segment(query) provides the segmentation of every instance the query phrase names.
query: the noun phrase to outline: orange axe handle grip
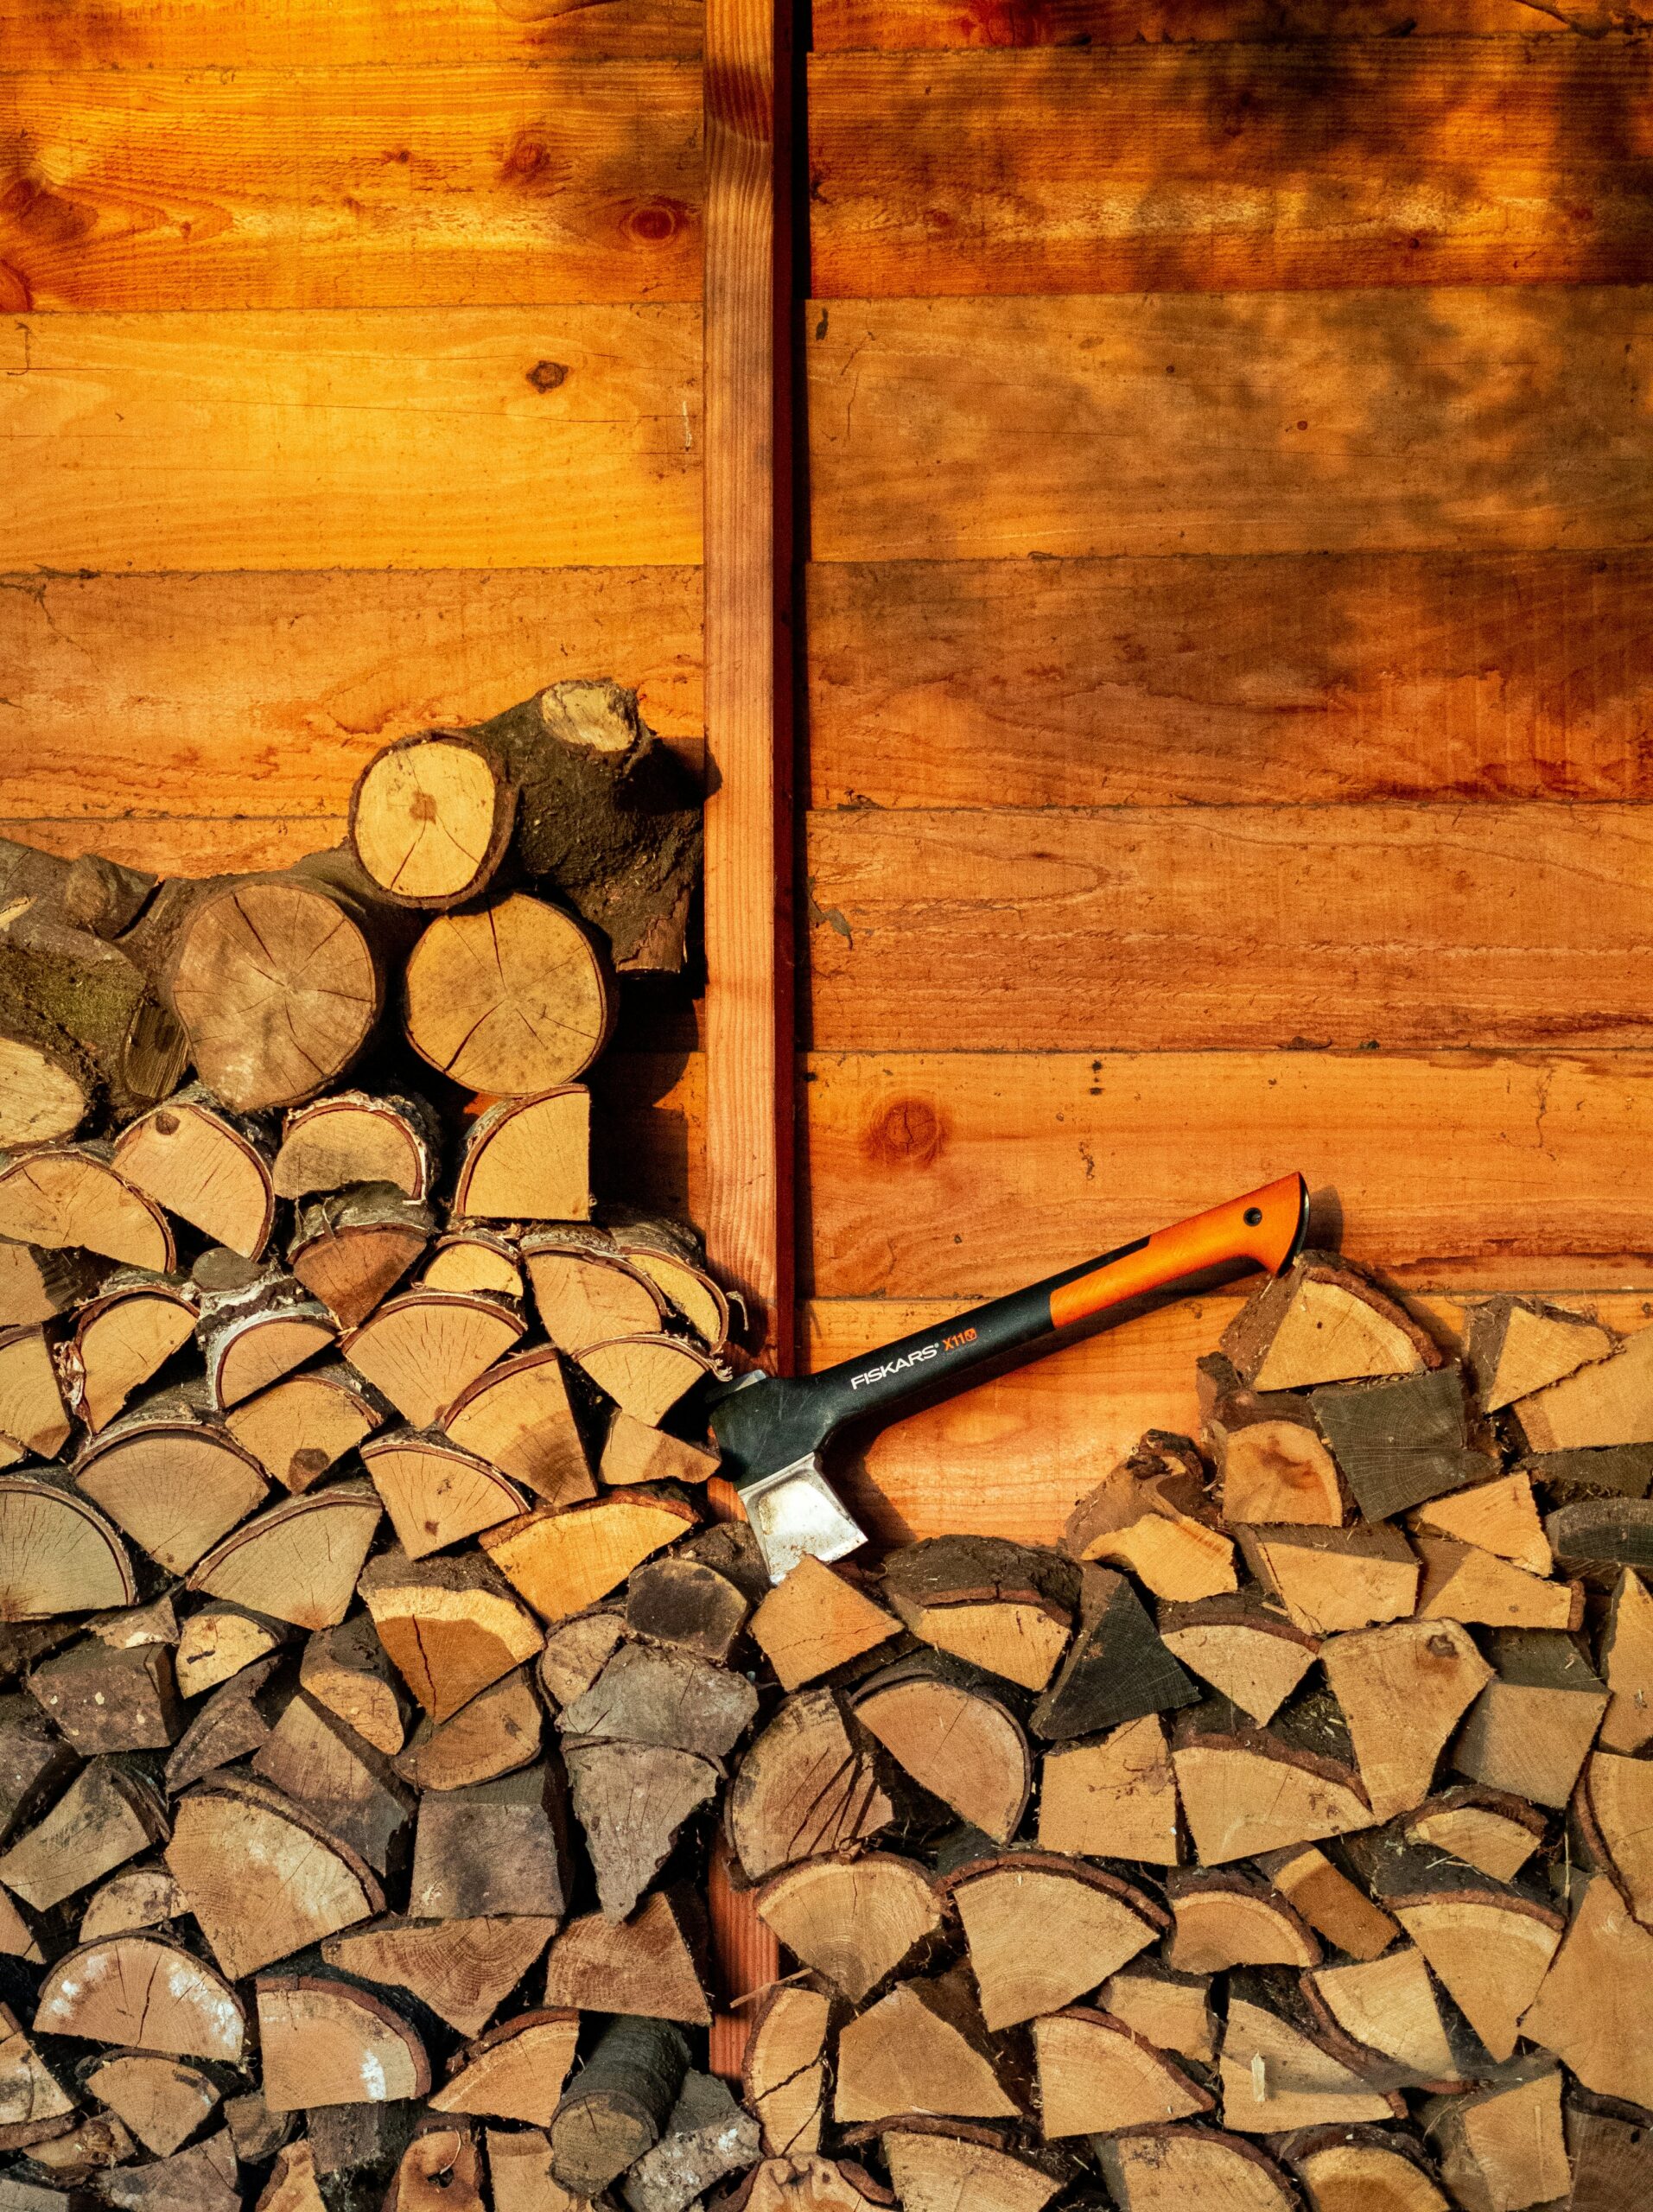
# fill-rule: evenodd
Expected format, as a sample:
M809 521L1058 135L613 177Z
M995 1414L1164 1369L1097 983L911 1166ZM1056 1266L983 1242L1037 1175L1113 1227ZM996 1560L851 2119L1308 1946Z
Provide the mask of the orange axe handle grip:
M1050 1294L1051 1328L1059 1330L1217 1265L1247 1259L1272 1272L1283 1268L1296 1250L1306 1221L1307 1192L1301 1175L1293 1174L1155 1233L1052 1287Z

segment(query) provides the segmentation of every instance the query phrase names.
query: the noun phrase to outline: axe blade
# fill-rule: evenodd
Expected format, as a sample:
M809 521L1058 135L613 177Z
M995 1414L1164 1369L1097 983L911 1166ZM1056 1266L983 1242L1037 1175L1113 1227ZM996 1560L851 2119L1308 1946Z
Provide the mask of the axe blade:
M844 1557L868 1541L866 1533L849 1515L823 1475L817 1456L812 1454L741 1488L741 1500L772 1582L779 1583L807 1555L829 1564Z

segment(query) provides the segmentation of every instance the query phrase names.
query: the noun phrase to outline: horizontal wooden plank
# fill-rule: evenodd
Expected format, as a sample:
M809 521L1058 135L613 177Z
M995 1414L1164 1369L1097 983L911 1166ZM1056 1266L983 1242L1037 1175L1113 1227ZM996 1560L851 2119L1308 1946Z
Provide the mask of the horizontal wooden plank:
M814 0L811 24L815 50L1065 47L1197 41L1264 41L1334 37L1402 38L1466 33L1529 35L1563 32L1567 15L1595 32L1609 29L1611 10L1586 5L1535 9L1518 0Z
M18 316L0 325L0 571L39 567L123 570L680 564L700 557L699 309L673 306Z
M997 1295L1296 1168L1310 1181L1317 1238L1337 1234L1349 1255L1420 1286L1653 1281L1653 1234L1632 1164L1653 1142L1653 1056L1634 1053L1569 1056L1230 1052L812 1056L806 1095L810 1284L817 1298Z
M568 60L475 67L0 73L0 304L20 309L85 310L428 307L697 299L700 287L701 98L696 63Z
M1027 1541L1057 1540L1070 1510L1149 1427L1197 1433L1194 1362L1214 1346L1242 1301L1231 1295L1186 1301L1127 1322L885 1430L857 1453L833 1461L833 1478L865 1526L883 1543L964 1530ZM908 1331L937 1325L952 1308L936 1301L817 1300L807 1309L807 1357L812 1370L865 1352ZM1609 1325L1630 1334L1648 1325L1653 1301L1639 1291L1585 1299ZM1448 1345L1461 1341L1465 1306L1461 1300L1446 1297L1412 1301L1427 1325ZM1543 1288L1563 1297L1574 1286L1551 1283Z
M0 60L11 69L248 68L513 60L555 55L694 56L700 51L703 0L106 0L96 7L52 0L0 0Z
M1653 442L1647 436L1646 392L1653 365L1653 289L1531 289L815 303L809 313L813 557L837 561L1068 554L1233 553L1632 547L1653 534Z
M679 569L229 574L0 579L0 744L6 811L16 817L344 811L355 776L377 749L413 729L480 720L562 678L607 674L638 690L645 718L694 766L703 752L700 571Z
M813 816L809 836L814 1045L820 1049L869 1051L1250 1048L1293 1043L1386 1048L1653 1046L1652 948L1653 809L1489 804L1465 807L1197 808L1038 813L849 810Z
M1620 282L1645 279L1653 207L1653 56L1644 45L1571 39L1357 38L1287 44L1110 47L1092 50L819 56L811 68L812 288L821 297Z
M1376 555L815 565L808 573L811 788L816 806L1090 806L1459 797L1644 798L1653 795L1653 674L1644 646L1653 555Z

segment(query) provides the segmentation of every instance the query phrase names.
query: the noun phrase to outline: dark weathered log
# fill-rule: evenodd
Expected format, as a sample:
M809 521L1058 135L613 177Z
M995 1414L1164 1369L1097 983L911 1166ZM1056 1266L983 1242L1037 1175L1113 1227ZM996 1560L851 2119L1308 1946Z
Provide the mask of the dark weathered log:
M665 2131L689 2066L690 2047L680 2028L664 2021L621 2017L612 2021L564 2093L550 2130L553 2170L557 2179L580 2195L594 2196L651 2149Z

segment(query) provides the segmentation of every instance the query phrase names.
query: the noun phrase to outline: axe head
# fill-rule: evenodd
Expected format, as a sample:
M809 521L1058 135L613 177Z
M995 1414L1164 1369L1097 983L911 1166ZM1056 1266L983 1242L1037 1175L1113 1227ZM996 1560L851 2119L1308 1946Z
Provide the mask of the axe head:
M734 1483L772 1581L779 1581L807 1554L828 1562L842 1558L868 1541L865 1533L843 1507L823 1472L819 1452L836 1421L820 1395L807 1386L760 1373L743 1376L718 1392L710 1407L710 1426L722 1453L724 1473Z

